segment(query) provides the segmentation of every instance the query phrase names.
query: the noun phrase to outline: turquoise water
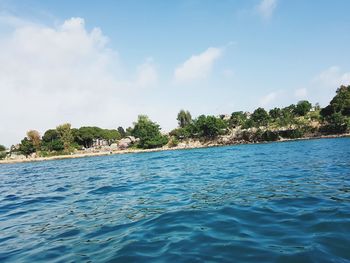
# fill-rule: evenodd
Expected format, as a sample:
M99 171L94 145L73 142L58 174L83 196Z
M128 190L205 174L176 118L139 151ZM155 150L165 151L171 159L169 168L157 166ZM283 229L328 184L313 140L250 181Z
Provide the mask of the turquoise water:
M0 165L0 262L204 262L350 262L350 139L344 138L252 145L247 145L200 149L121 155L6 165Z

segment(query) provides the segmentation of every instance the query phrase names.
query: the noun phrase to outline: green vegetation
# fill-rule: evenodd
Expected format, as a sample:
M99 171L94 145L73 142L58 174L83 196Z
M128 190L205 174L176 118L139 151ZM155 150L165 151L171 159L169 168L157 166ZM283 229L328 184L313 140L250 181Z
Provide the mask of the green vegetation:
M193 123L195 133L198 137L213 138L217 137L219 135L224 134L226 133L227 123L223 120L214 116L210 116L200 115Z
M122 138L126 137L126 133L123 127L119 126L121 127L118 127L117 131L118 131L121 137Z
M74 139L73 136L71 128L71 124L67 123L66 123L56 127L56 130L59 135L60 140L63 142L64 150L68 153L71 149L72 144Z
M147 149L161 147L169 142L167 136L161 134L160 131L160 126L157 124L153 122L145 115L139 115L137 122L134 123L134 127L131 130L131 134L137 138L141 139L140 140L138 144L138 147L145 149Z
M44 151L48 151L53 152L51 151L59 152L64 150L64 146L63 142L60 137L60 135L56 129L48 129L44 134L42 138L42 150Z
M212 116L200 115L199 117L193 120L189 120L189 119L185 122L179 122L179 128L172 130L168 135L173 136L179 140L191 138L198 138L211 139L215 138L219 135L225 134L227 131L228 124L229 123L218 117ZM183 114L183 111L180 111L179 116ZM189 112L187 112L187 116L191 116Z
M125 147L148 149L161 147L167 144L168 147L177 147L180 142L188 140L199 140L203 142L215 142L222 135L228 137L227 143L232 143L236 140L246 142L275 141L282 139L294 139L309 136L318 136L324 134L342 134L350 132L350 86L341 86L336 92L335 96L325 108L321 108L318 104L313 105L306 100L281 108L276 107L267 112L264 108L258 108L251 114L247 112L235 111L230 116L222 115L218 117L207 115L201 115L193 120L189 111L182 110L177 114L178 127L166 135L162 135L160 126L144 115L140 115L134 125L124 130L123 126L116 129L106 129L88 126L72 129L70 124L66 123L45 131L42 138L37 130L30 130L18 146L12 146L10 152L17 152L26 156L30 156L34 153L39 156L50 156L70 153L78 149L106 146L116 143L123 138L132 142ZM7 154L4 146L0 145L0 159L5 158ZM133 136L136 138L127 137Z
M349 131L350 127L350 86L342 86L338 89L337 89L335 97L331 101L329 105L324 108L320 111L322 117L325 123L321 130L326 133L344 133Z
M7 154L6 153L6 147L0 144L0 160L4 159L5 158Z
M117 130L102 129L98 127L81 127L81 128L73 130L73 134L74 140L77 144L86 148L89 148L93 146L93 142L98 139L107 141L108 145L122 138L122 137L119 131ZM124 135L125 137L125 133L124 131Z
M229 125L232 127L238 126L242 126L247 120L247 115L241 111L237 111L239 112L233 112L229 121Z
M312 108L312 104L309 102L305 100L299 102L298 103L295 108L294 111L297 116L305 116Z
M26 137L21 141L21 143L19 149L20 152L26 156L28 156L35 152L36 150L34 146L33 142Z
M192 117L189 111L186 111L182 110L178 113L177 118L179 126L179 127L183 128L188 125L192 122Z
M179 140L175 137L171 137L168 143L168 146L171 148L178 146L179 142Z
M6 147L0 144L0 152L6 151Z

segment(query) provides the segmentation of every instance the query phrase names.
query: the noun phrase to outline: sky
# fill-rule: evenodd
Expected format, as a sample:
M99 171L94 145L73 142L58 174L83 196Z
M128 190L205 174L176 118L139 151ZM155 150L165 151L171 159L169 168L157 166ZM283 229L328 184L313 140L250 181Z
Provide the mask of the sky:
M176 116L180 109L189 110L193 117L203 114L229 114L235 111L252 111L259 106L267 109L289 105L304 99L325 106L335 94L335 90L341 85L350 84L350 15L350 0L320 0L316 1L294 0L181 0L175 1L153 0L107 0L99 1L77 0L73 1L35 0L0 0L0 143L8 146L19 142L31 128L42 132L68 121L73 127L88 126L111 128L131 126L139 114L146 114L154 121L161 125L163 131L169 131L177 126Z

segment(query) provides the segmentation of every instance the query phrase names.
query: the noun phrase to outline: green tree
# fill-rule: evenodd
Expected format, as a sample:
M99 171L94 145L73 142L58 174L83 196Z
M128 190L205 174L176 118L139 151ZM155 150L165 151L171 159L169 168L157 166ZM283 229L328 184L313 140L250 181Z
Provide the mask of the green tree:
M42 138L42 146L43 150L52 151L60 151L64 150L64 145L61 139L60 140L60 136L56 129L48 129L44 134Z
M195 130L200 137L213 138L217 137L217 136L226 132L227 127L227 123L223 120L214 116L210 116L200 115L194 122L194 126Z
M270 117L275 120L281 117L282 115L282 110L279 108L275 107L275 108L270 110L269 113Z
M168 140L167 136L162 135L160 131L160 126L157 124L153 122L145 115L139 115L138 118L137 122L134 123L134 126L131 131L131 134L136 137L140 139L138 146L145 149L161 147L166 144L167 144Z
M0 144L0 160L5 158L6 156L6 147Z
M183 128L189 124L191 123L192 119L192 117L189 111L182 110L178 113L177 118L179 126L179 127Z
M121 137L121 138L125 138L126 136L126 132L123 127L119 126L117 129Z
M331 115L326 117L326 120L327 124L322 127L321 130L321 131L329 133L343 133L347 132L350 128L350 118L342 115L341 112L336 112Z
M299 101L296 106L295 109L295 114L299 116L304 116L311 110L312 106L312 104L306 100L302 100L304 101Z
M343 115L346 116L350 116L350 85L348 86L341 86L341 87L337 89L336 94L332 100L331 101L329 105L321 110L321 115L326 118L326 117L331 115L334 113L339 112Z
M265 109L261 108L257 108L253 113L251 116L252 121L254 122L256 126L267 126L270 118L268 113L267 113Z
M295 112L296 106L293 104L292 104L287 107L282 108L281 110L281 114L280 118L277 119L279 126L289 126L295 123Z
M65 152L66 151L69 151L70 149L74 138L71 130L71 124L67 123L55 127L59 135L59 137L63 143Z
M109 142L108 143L109 145L114 142L120 139L121 139L121 135L118 130L112 129L105 129L103 130L102 131L102 139L104 139Z
M26 156L28 156L33 153L35 152L35 148L32 141L30 141L26 136L21 142L19 148L19 152Z
M82 145L86 148L88 148L92 147L93 143L93 141L96 137L98 132L94 127L81 127L75 132L74 137L74 141L80 145Z
M229 122L229 123L231 127L237 126L241 126L246 122L247 118L246 114L243 113L243 111L232 112Z

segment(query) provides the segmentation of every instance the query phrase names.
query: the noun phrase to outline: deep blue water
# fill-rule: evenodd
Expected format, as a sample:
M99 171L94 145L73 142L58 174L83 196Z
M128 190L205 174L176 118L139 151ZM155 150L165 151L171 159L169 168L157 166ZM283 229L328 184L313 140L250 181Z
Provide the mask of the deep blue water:
M252 145L120 155L5 165L0 165L0 262L201 262L205 261L218 262L350 262L350 139L344 138Z

